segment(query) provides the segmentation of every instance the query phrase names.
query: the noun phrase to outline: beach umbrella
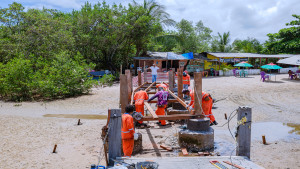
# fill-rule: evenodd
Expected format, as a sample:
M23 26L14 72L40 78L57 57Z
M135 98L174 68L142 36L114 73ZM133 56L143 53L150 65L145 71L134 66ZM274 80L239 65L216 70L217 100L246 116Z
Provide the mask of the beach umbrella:
M241 62L237 64L233 65L236 67L252 67L254 66L248 63L243 61L244 62Z
M279 69L283 68L279 66L271 62L272 63L270 63L266 65L261 66L261 68L266 69Z
M261 66L261 68L271 70L272 69L276 69L274 70L278 69L276 70L283 68L279 66L271 62L272 63L270 63L266 65ZM276 74L275 76L275 82L276 80ZM270 76L273 74L269 74Z

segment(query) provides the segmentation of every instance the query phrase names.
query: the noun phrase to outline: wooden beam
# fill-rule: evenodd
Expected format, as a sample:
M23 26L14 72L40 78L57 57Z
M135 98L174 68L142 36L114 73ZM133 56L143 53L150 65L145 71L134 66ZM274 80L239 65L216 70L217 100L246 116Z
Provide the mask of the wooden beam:
M186 108L187 106L187 104L177 96L171 91L168 89L169 94L170 94L181 104Z
M145 89L146 92L155 84L157 83L155 82L153 82L149 87Z
M168 110L167 113L167 115L171 115L180 114L189 114L189 111L187 110Z
M173 100L168 100L168 103L177 103L178 101L179 100L171 99ZM147 103L157 103L159 101L155 100L151 100L151 101Z
M111 116L107 118L110 118L109 124L110 128L108 131L108 148L109 162L109 166L113 166L114 165L114 161L117 157L121 157L121 149L122 151L121 143L122 145L121 134L122 117L121 110L119 109L111 109Z
M128 99L131 100L131 95L133 91L132 88L132 79L130 69L126 69L125 72L125 74L127 78L128 92Z
M185 114L181 114L179 115L158 115L158 118L156 119L151 116L145 116L140 120L143 121L150 121L165 120L174 120L189 119L200 119L206 117L203 115L195 115Z
M239 156L247 156L250 160L250 156L251 138L251 129L252 113L252 109L248 107L239 107L237 111L237 134L236 138L237 144L236 155Z
M142 85L141 71L139 69L138 74L138 86Z
M125 108L129 101L128 100L128 86L127 79L126 75L122 74L121 76L120 74L120 103L121 105L122 113L125 113Z
M139 89L144 87L145 83L146 84L148 83L146 82L144 83L135 89L134 92L138 91Z
M170 91L172 91L173 93L174 89L174 82L173 84L174 80L174 74L172 68L169 72L169 87Z
M146 61L144 61L144 82L147 82L147 74L146 65Z
M147 92L147 94L156 94L158 92Z
M146 107L149 111L153 117L155 119L159 118L158 117L154 111L151 107L149 103L147 102L144 103Z
M183 85L183 69L181 68L179 68L177 72L178 77L177 82L178 93L178 97L181 99L183 99L183 93L182 95Z
M202 114L202 72L195 72L194 75L194 85L195 83L194 88L194 104L195 114Z

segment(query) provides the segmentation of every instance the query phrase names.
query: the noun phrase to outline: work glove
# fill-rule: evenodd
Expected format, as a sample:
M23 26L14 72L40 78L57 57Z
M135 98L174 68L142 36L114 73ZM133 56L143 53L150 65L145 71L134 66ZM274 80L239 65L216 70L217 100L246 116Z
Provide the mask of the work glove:
M136 133L134 133L134 140L137 140L138 138L138 134Z

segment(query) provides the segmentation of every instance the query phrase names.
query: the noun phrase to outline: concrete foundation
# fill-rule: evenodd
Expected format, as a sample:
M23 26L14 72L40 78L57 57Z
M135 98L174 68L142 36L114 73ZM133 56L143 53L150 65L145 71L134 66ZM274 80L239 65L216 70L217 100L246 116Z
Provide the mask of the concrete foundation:
M195 152L204 151L209 151L214 149L214 131L209 125L209 119L189 119L187 125L187 129L179 131L179 143L180 147L185 147L189 151Z
M142 134L141 133L137 133L138 135L138 139L136 140L134 140L134 144L133 153L132 152L133 156L135 154L137 154L141 152L143 148L142 147Z

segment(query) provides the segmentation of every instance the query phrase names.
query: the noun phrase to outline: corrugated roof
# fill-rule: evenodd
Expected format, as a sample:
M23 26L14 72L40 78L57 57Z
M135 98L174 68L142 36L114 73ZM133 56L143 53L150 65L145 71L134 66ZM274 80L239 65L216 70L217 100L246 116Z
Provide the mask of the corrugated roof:
M300 55L298 55L284 59L279 60L277 63L285 64L292 65L300 65Z
M286 58L291 57L296 55L286 54L270 55L263 54L249 53L227 53L211 52L207 53L209 54L219 58L225 58L229 57L242 58L249 58L247 57L252 58Z

